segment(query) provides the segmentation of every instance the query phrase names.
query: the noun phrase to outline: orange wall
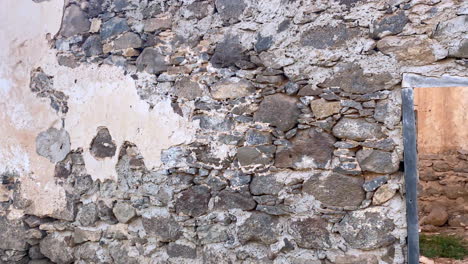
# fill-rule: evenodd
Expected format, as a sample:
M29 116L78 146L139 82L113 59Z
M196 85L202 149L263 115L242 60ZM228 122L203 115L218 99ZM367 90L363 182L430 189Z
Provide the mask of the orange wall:
M441 88L437 87L435 88L415 88L415 109L417 110L418 150L419 154L428 154L443 153L456 150L468 150L468 87L445 87Z

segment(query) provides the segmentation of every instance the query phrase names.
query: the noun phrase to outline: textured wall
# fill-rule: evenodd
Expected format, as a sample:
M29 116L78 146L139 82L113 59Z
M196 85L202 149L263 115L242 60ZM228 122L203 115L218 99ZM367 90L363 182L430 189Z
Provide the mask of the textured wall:
M444 74L466 76L468 8L459 1L407 0L370 1L218 0L214 1L78 0L3 0L0 4L0 171L0 260L9 263L74 263L404 263L406 231L403 182L401 170L402 151L400 97L401 75L406 72L436 76Z

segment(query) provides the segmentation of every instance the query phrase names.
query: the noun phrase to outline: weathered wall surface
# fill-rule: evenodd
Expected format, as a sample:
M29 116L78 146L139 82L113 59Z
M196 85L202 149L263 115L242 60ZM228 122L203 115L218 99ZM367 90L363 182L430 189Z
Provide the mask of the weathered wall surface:
M404 263L405 245L405 213L402 174L399 170L402 157L400 86L402 73L407 72L437 76L444 74L466 75L468 9L461 1L349 1L260 1L238 0L194 1L99 0L79 1L4 0L0 4L0 134L1 211L0 220L0 260L7 263L193 263Z

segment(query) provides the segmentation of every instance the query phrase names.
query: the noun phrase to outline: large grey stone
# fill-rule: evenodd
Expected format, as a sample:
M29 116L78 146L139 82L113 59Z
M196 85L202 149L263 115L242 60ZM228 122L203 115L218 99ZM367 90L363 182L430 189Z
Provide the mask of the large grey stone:
M60 34L65 37L70 37L77 34L86 33L90 28L91 23L87 17L86 13L81 10L79 6L73 4L65 9L64 13L61 27Z
M175 93L178 97L187 99L188 100L193 100L195 99L203 96L203 91L200 86L197 82L193 81L188 77L184 77L176 81L174 85Z
M399 163L400 161L397 154L394 152L390 152L378 150L370 149L363 149L357 152L357 159L359 163L362 170L367 171L385 174L389 174L398 171L399 167Z
M269 145L264 146L250 147L250 146L238 148L236 156L241 166L262 165L267 165L272 162L275 150L275 146Z
M66 130L62 129L59 130L53 127L39 133L36 139L36 152L40 155L47 158L52 162L55 163L63 160L70 151L70 138L68 133Z
M78 212L76 218L76 220L84 226L89 226L95 223L98 219L98 215L97 208L95 203L90 203L82 206Z
M331 235L327 229L327 223L322 219L318 217L312 218L299 219L294 221L290 224L290 233L294 238L299 247L310 249L323 249L330 248L331 244L330 237Z
M283 184L279 182L276 181L276 177L273 175L267 175L265 176L261 175L258 175L254 176L250 184L250 192L254 195L267 195L265 194L277 195L282 188L283 188Z
M180 225L171 217L158 216L158 217L149 218L143 217L142 222L144 229L149 236L154 236L158 239L164 242L169 242L177 240L182 234Z
M72 263L74 260L73 249L70 244L73 239L69 236L58 233L51 233L41 240L40 245L40 249L41 253L55 263L65 264Z
M198 185L192 187L187 190L183 191L177 199L175 203L176 212L180 215L180 213L195 217L200 216L206 213L208 209L208 203L211 196L209 188L202 186Z
M336 140L332 135L324 132L318 132L312 128L307 130L300 130L297 134L291 141L291 146L279 146L276 153L275 162L275 166L282 168L288 167L291 168L325 168L331 160L334 147Z
M203 225L198 227L197 230L198 239L202 245L215 243L219 243L227 241L229 238L228 231L227 233L227 228L218 224L215 224L211 225Z
M101 39L99 35L92 35L87 38L82 47L84 51L86 56L88 57L101 55L103 52L101 41Z
M338 225L338 230L341 235L349 245L351 248L367 250L374 249L392 244L396 239L391 233L395 227L394 223L391 219L387 218L387 214L382 213L382 207L372 207L367 209L363 210L349 212Z
M271 135L269 132L265 132L253 129L249 129L246 133L245 137L245 141L247 145L267 145L272 143Z
M242 225L238 227L238 231L237 233L240 243L244 245L248 242L257 242L265 244L271 244L277 242L277 230L278 218L262 213L253 213L249 218L248 217Z
M197 256L197 252L195 247L191 247L186 245L174 243L169 243L169 244L166 249L168 256L173 258L178 257L182 258L195 259Z
M118 202L114 205L113 209L113 213L119 222L124 224L130 221L136 214L135 210L133 206L127 203L122 202Z
M113 141L108 129L103 127L99 129L97 134L94 138L91 143L90 153L96 158L109 158L114 156L116 151L116 145L114 141Z
M394 35L398 34L402 32L405 26L409 21L403 10L393 15L387 16L373 23L370 32L371 37L375 39L379 39L390 35Z
M21 220L10 220L5 216L0 216L0 249L11 250L25 251L27 249L26 238L26 233L27 229Z
M300 114L300 110L297 106L298 101L297 98L283 94L275 94L273 95L265 96L258 109L254 115L254 121L268 123L273 126L283 131L286 131L291 129L297 124L297 120Z
M467 38L460 40L456 46L450 49L449 50L449 55L450 57L463 58L468 58L468 38Z
M159 74L167 70L169 66L168 62L166 61L165 56L161 53L159 49L148 47L146 47L137 59L136 63L138 71L145 71L151 74Z
M115 39L113 43L113 49L117 50L131 48L140 48L142 45L142 41L139 35L135 33L131 32L127 32Z
M359 34L359 30L352 28L347 28L345 24L341 23L340 25L334 26L329 25L317 27L312 28L304 32L301 36L300 44L304 46L311 46L318 49L337 48L345 45L347 40L351 39Z
M243 210L252 210L256 207L256 203L248 192L237 192L226 190L224 190L219 193L215 199L215 207L226 210L233 209L237 208Z
M327 206L341 207L352 206L359 206L365 198L365 192L362 187L364 181L361 177L347 176L336 173L325 173L321 174L317 174L313 175L303 183L303 191L313 196L322 203Z
M375 123L370 123L363 119L342 118L338 122L333 128L332 131L335 136L342 139L349 139L359 141L374 139L379 139L385 136L382 132L381 126Z
M234 36L227 34L223 41L217 44L215 51L210 61L212 65L216 68L224 68L234 66L237 62L245 59L244 50L241 44L238 36Z
M130 29L125 18L115 17L113 17L107 21L102 24L101 28L100 35L103 40L105 40L108 38L127 31Z
M325 87L340 87L343 91L351 93L362 94L370 93L378 91L392 88L398 81L389 73L383 73L365 74L362 68L358 64L352 63L346 63L337 70L334 75L327 79L322 83L318 86Z

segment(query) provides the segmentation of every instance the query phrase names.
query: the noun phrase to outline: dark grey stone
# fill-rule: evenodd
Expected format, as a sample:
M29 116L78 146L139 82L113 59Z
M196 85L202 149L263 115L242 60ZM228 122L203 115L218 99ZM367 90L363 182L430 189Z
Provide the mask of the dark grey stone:
M289 95L293 95L297 93L299 89L299 85L293 82L288 82L284 87L285 92Z
M107 158L112 157L115 155L116 149L116 145L114 141L113 141L108 129L106 128L100 128L97 134L94 138L91 143L90 153L96 158Z
M313 167L318 168L325 168L331 160L334 147L336 140L332 135L324 132L318 132L312 128L307 130L302 130L298 131L295 137L290 140L292 144L291 146L279 146L276 153L275 160L275 166L282 168L288 167L291 168L309 168Z
M180 225L171 217L156 217L150 218L142 217L142 223L144 228L146 232L149 236L154 236L160 240L164 242L169 242L177 240L182 234Z
M92 35L87 38L82 47L84 51L86 56L88 57L101 55L103 52L101 41L101 39L99 35Z
M325 174L317 174L313 175L303 183L303 192L307 193L313 196L322 203L327 206L343 207L348 206L359 206L365 198L365 192L362 187L364 181L362 178L353 176L346 176L341 174L335 173L328 174L324 173Z
M369 250L387 246L394 243L396 239L391 233L395 226L392 220L387 218L386 214L382 214L380 207L372 207L364 210L349 212L338 225L338 230L339 232L351 248Z
M73 263L74 260L73 249L69 244L73 239L69 236L62 235L58 233L52 233L47 235L44 239L41 240L40 245L40 252L53 262L56 263L66 264Z
M210 61L214 68L224 68L234 66L236 62L240 61L245 59L244 50L241 44L238 36L226 35L223 41L217 44L215 51Z
M73 4L65 9L62 21L61 29L60 30L60 34L65 37L70 37L79 34L88 32L91 24L85 12L82 11L79 6Z
M174 87L175 91L175 95L181 98L184 98L188 100L193 100L195 99L203 96L203 91L200 86L197 82L193 81L188 77L183 77L175 82Z
M349 139L358 141L362 141L372 139L377 139L382 138L385 136L382 132L381 126L375 123L370 123L363 119L342 118L338 122L333 128L333 134L337 137L343 139Z
M105 40L108 38L130 30L130 29L125 18L115 17L113 17L107 21L102 24L100 33L101 39Z
M266 96L261 103L259 108L254 114L254 121L259 122L268 123L273 126L283 131L287 131L293 128L297 124L297 120L300 114L300 110L297 106L298 101L297 98L283 94L276 94L272 95Z
M398 34L402 32L405 26L409 21L403 10L399 12L393 15L387 16L380 20L374 22L371 28L371 34L370 32L371 37L375 39L379 39L390 35L394 35Z
M197 253L196 248L180 244L174 243L169 243L169 244L166 249L166 251L169 257L178 257L183 258L194 259L197 257Z
M290 213L288 207L284 205L274 205L276 206L270 205L257 205L256 210L267 214L276 216L287 215Z
M232 23L234 23L238 21L244 10L247 6L243 0L216 0L215 3L216 9L217 11L220 15L223 20Z
M237 233L239 241L242 245L246 244L248 242L257 242L265 244L272 244L276 242L278 234L277 231L278 220L276 217L263 213L252 213L252 214L238 229Z
M196 1L191 4L187 6L187 8L191 13L190 15L185 18L189 19L193 18L200 19L201 19L209 15L213 12L213 3L210 1Z
M275 146L267 145L266 146L250 147L242 147L238 148L236 156L241 166L246 166L259 164L260 165L266 165L272 162L275 150Z
M30 246L28 253L29 258L33 260L36 259L41 259L46 257L40 252L40 249L38 245L36 245L31 247Z
M389 73L384 73L368 74L364 75L364 71L358 64L352 63L348 63L341 66L338 70L333 76L327 79L322 83L318 86L325 87L340 87L343 91L351 93L360 94L365 94L392 88L398 81Z
M384 175L383 175L366 182L363 185L364 190L368 192L370 192L374 191L378 188L384 184L388 181L388 176Z
M229 179L230 185L234 187L238 187L246 185L250 183L252 178L251 175L245 174L241 171L233 171L229 172L229 176L228 174L227 176L225 171L225 177L227 177Z
M131 48L140 48L142 45L142 41L139 35L133 32L127 32L115 39L113 43L113 49L116 50Z
M368 149L363 149L357 152L357 158L361 168L364 171L368 171L372 172L389 174L398 171L399 167L399 163L400 161L396 153L378 150Z
M331 247L331 243L330 238L331 234L327 229L327 223L322 219L317 217L315 218L310 218L300 219L293 221L290 225L290 232L295 240L299 247L310 249L326 249Z
M137 59L136 63L138 71L145 71L151 74L159 74L167 70L169 66L168 62L165 60L165 56L161 53L159 49L154 48L150 47L146 47Z
M237 192L226 190L224 190L219 193L215 199L215 207L225 210L237 208L243 210L252 210L255 208L256 204L249 192Z
M322 49L335 48L340 47L345 45L346 41L352 38L357 36L360 31L356 29L348 28L344 24L340 24L336 26L330 26L330 25L312 28L302 34L300 42L302 46L311 46L318 49Z
M287 29L289 28L291 21L287 19L283 20L278 26L277 31L278 33L282 32Z
M273 43L273 37L271 36L266 36L264 37L260 34L258 34L257 37L257 41L254 47L256 52L261 53L259 52L265 51L269 49Z
M62 129L59 130L53 127L52 127L40 133L36 138L36 151L39 155L47 158L53 163L55 163L63 160L70 151L70 138L68 133L66 130Z
M182 192L175 202L175 208L177 213L180 214L180 213L195 217L201 216L207 212L208 208L208 203L211 196L209 188L202 186L193 186L187 190Z
M283 186L283 184L276 181L276 177L273 175L267 175L265 176L261 175L258 175L254 176L251 183L250 184L250 192L254 195L267 195L265 194L277 195L281 190Z
M449 50L449 55L450 57L463 58L468 58L468 38L464 38L466 39L461 40L458 45L454 48Z
M272 143L271 136L272 135L268 132L259 131L254 129L249 129L246 134L245 139L247 145L267 145Z
M234 125L233 121L230 119L226 118L222 118L215 116L202 115L198 115L193 117L193 120L200 120L200 128L209 130L220 131L230 131Z

